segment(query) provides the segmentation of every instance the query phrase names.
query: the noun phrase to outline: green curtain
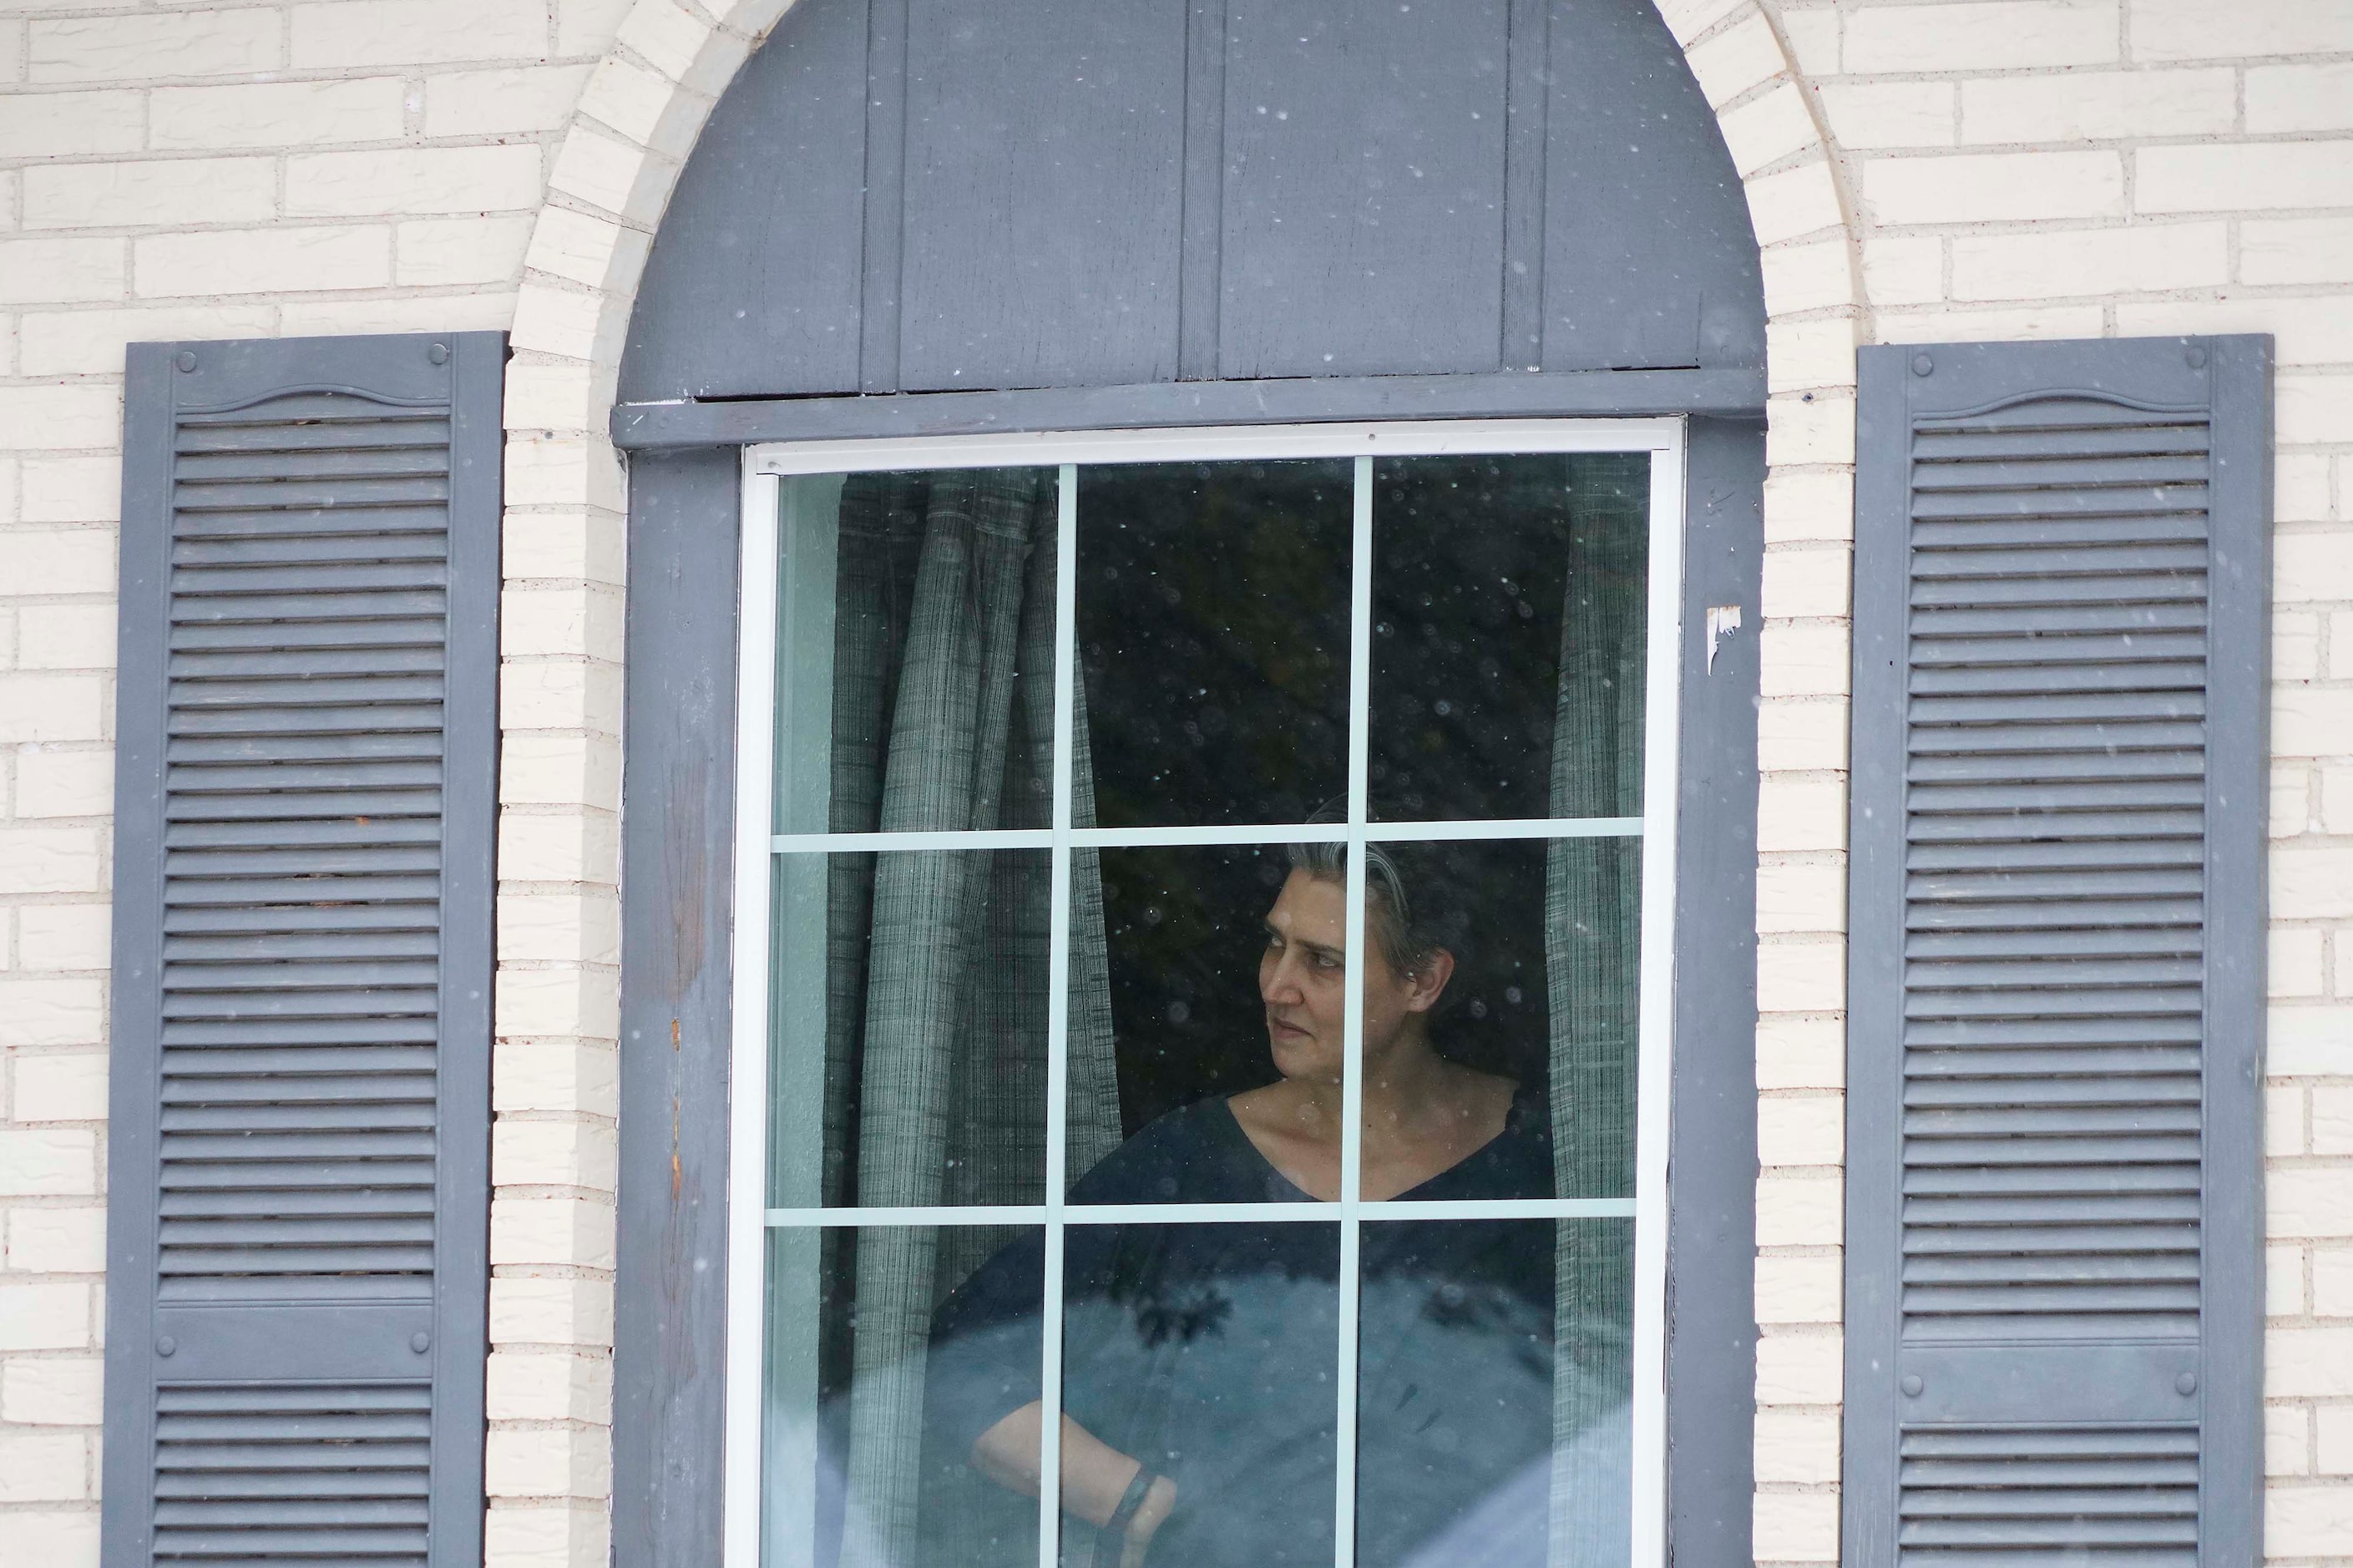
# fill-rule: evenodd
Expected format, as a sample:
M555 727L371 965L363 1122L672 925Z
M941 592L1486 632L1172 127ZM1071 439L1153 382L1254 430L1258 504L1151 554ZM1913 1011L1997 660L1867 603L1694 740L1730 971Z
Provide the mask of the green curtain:
M989 469L852 476L840 499L830 828L836 832L964 830L1050 826L1056 537L1055 477L1049 470ZM1044 852L940 852L835 856L828 869L824 1202L899 1205L1041 1202L1051 879ZM1005 1230L889 1228L827 1234L828 1273L855 1272L844 1563L860 1568L902 1568L919 1557L979 1562L957 1539L958 1510L920 1507L925 1343L936 1305L1009 1236ZM1073 856L1069 1144L1073 1154L1109 1149L1119 1140L1099 869L1092 852ZM1082 716L1074 777L1088 780ZM1092 789L1081 791L1082 826L1092 822Z
M1546 961L1556 1194L1561 1197L1621 1197L1633 1195L1641 869L1641 839L1597 837L1555 840L1549 847L1546 883ZM1571 559L1563 628L1550 805L1555 816L1630 816L1641 813L1648 466L1642 456L1578 458L1571 495ZM1552 1568L1618 1568L1630 1555L1629 1418L1631 1390L1632 1221L1570 1220L1558 1225L1555 1434L1549 1530Z

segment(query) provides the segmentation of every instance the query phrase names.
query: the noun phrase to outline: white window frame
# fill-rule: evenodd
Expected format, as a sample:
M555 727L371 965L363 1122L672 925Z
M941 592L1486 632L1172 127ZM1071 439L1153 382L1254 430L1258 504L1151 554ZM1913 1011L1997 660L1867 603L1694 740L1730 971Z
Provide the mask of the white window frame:
M1551 1218L1630 1215L1634 1220L1631 1558L1634 1568L1665 1568L1664 1325L1674 939L1674 894L1686 448L1684 420L1674 419L1482 420L1182 427L776 443L745 447L742 471L736 799L723 1474L723 1568L760 1568L767 1232L777 1226L1018 1224L1046 1226L1039 1568L1058 1568L1062 1239L1067 1224L1311 1220L1339 1224L1341 1280L1339 1367L1356 1365L1358 1230L1368 1209L1400 1219ZM1345 1077L1341 1196L1337 1203L1086 1206L1064 1202L1070 853L1086 846L1344 841L1347 847L1346 943L1361 952L1366 845L1409 839L1558 838L1583 835L1643 837L1634 1199L1366 1203L1359 1194L1361 1073ZM1366 822L1372 536L1370 464L1381 457L1641 452L1651 455L1644 795L1641 817L1394 825ZM1348 819L1345 830L1293 825L1082 830L1070 826L1075 636L1076 466L1337 458L1354 458ZM786 478L834 473L1001 467L1060 468L1053 826L1049 829L937 834L773 833L779 510ZM768 1209L771 883L778 853L953 848L1048 848L1052 892L1045 1203L996 1207ZM1354 1561L1354 1447L1340 1442L1335 1489L1335 1564ZM1346 989L1344 1058L1353 1070L1361 1051L1361 993ZM1338 1376L1339 1432L1355 1432L1357 1377Z

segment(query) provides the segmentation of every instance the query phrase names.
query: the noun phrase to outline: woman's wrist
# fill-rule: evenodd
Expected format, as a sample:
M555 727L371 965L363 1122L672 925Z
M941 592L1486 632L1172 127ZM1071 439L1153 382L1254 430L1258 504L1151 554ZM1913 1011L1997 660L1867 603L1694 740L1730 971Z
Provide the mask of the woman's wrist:
M1122 1568L1141 1568L1154 1536L1173 1511L1176 1492L1175 1482L1166 1476L1155 1476L1125 1531L1124 1549L1122 1555Z

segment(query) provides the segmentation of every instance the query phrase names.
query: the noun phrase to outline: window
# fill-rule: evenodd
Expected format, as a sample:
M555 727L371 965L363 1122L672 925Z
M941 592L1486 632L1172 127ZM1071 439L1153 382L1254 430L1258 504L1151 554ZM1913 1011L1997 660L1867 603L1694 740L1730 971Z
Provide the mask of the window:
M1662 1561L1664 1196L1683 446L1680 422L1464 423L985 437L753 449L745 477L726 1493L732 1564L900 1564L1220 1563Z

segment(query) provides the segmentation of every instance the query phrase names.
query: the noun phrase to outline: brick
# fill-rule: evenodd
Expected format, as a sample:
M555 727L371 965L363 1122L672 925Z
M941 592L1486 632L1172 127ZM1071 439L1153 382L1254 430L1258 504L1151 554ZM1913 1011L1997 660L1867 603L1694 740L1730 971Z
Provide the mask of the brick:
M0 532L0 583L37 584L44 594L111 594L115 588L114 540L110 531L90 529L25 529ZM107 417L102 411L111 405L119 407L119 393L104 388L57 390L56 400L61 408L78 403L88 406L73 412L74 429L46 432L54 437L69 437L75 444L92 434L84 426ZM53 389L44 389L45 402Z
M202 150L248 148L297 148L337 143L399 140L405 133L404 83L396 76L345 80L265 83L155 89L149 96L149 145L159 150Z
M2320 996L2327 987L2325 931L2315 928L2273 928L2268 942L2268 992L2274 997Z
M80 1434L0 1428L0 1503L75 1500L94 1496L90 1438Z
M0 1421L39 1426L96 1426L101 1419L102 1362L95 1356L21 1358L0 1366Z
M2299 142L2232 143L2143 148L2135 153L2135 205L2140 212L2210 212L2336 206L2353 202L2353 141Z
M1896 156L1871 159L1862 167L1863 203L1878 223L1899 226L2034 220L2117 216L2124 212L2124 168L2119 153L2101 151Z
M1848 244L1843 235L1799 244L1784 244L1762 250L1760 262L1768 314L1777 317L1810 310L1852 306L1860 300Z
M1845 18L1841 64L1848 74L2032 68L2105 63L2117 58L2120 29L2115 0L1975 0L1971 3L1928 5L1875 5L1850 12Z
M286 211L299 216L363 216L386 213L445 213L525 209L537 205L542 195L540 151L535 143L307 153L286 160Z
M1760 943L1757 960L1758 1007L1763 1012L1832 1012L1844 1005L1843 947L1834 942L1805 941L1767 941Z
M25 669L100 669L112 668L117 656L117 617L113 605L50 605L28 604L18 608L18 667Z
M2329 616L2327 623L2329 646L2328 669L2331 678L2338 679L2353 679L2353 612L2337 612ZM2348 825L2341 831L2353 831L2353 809L2339 819ZM2347 467L2348 479L2353 479L2353 464ZM2348 799L2348 805L2353 807L2353 799Z
M2095 337L2104 331L2103 308L2098 302L2075 305L2043 305L2023 308L1882 312L1875 320L1881 342L2032 340Z
M617 289L632 284L641 271L649 245L649 236L599 216L549 206L541 211L526 258L529 267L596 289Z
M1816 89L1836 143L1844 150L1951 146L1956 141L1956 87L1950 82L1840 82L1823 84Z
M104 829L79 826L12 826L0 827L0 893L12 895L102 891L105 886ZM0 689L26 678L0 679Z
M2348 429L2353 429L2353 376L2334 375L2281 374L2275 378L2275 439L2282 446L2306 446L2338 441Z
M95 1505L79 1509L11 1509L5 1522L13 1552L21 1553L22 1562L42 1564L42 1568L100 1568L100 1513Z
M524 894L510 891L501 893L498 901L497 936L498 956L502 963L543 962L610 964L618 962L618 903L609 892Z
M1750 11L1728 26L1688 48L1685 59L1711 105L1720 106L1788 70L1788 59L1770 25L1760 11Z
M690 153L712 103L700 94L681 89L677 82L619 54L602 60L585 84L578 107L579 113L619 133L625 139L681 160Z
M602 1505L563 1504L520 1506L505 1499L493 1499L487 1509L484 1526L484 1549L486 1568L607 1568L611 1553L606 1510Z
M619 28L632 8L633 0L554 0L558 54L565 57L600 56L609 51ZM704 8L718 16L729 9L725 0L716 0ZM745 28L753 36L762 36L765 28Z
M1768 1407L1757 1410L1755 1425L1755 1479L1762 1484L1824 1485L1837 1482L1841 1477L1841 1428L1836 1412Z
M243 294L381 288L391 282L389 227L335 226L261 230L186 233L142 237L135 242L136 291L149 297L213 294Z
M2313 1451L2309 1407L2299 1405L2266 1405L2263 1410L2263 1445L2266 1474L2271 1476L2307 1474L2312 1468Z
M1759 1089L1842 1087L1845 1047L1843 1024L1834 1018L1767 1017L1759 1018L1757 1027L1757 1072Z
M1836 1323L1841 1320L1843 1280L1841 1259L1837 1254L1815 1255L1767 1255L1757 1258L1755 1279L1757 1321L1763 1323Z
M2334 1074L2353 1075L2353 1005L2294 1005L2269 1008L2266 1017L2266 1071L2276 1078Z
M2266 1488L2263 1494L2263 1543L2267 1561L2286 1558L2342 1558L2353 1538L2353 1486L2325 1484L2277 1485Z
M619 734L622 678L619 666L611 662L571 659L507 663L502 668L500 693L501 728L505 730L584 729L605 734Z
M1808 622L1769 624L1761 631L1763 694L1768 697L1846 695L1850 682L1849 635L1846 626Z
M91 979L47 977L37 978L9 977L0 980L0 1045L58 1046L99 1044L103 1042L103 984Z
M2263 1117L2264 1155L2274 1158L2297 1155L2306 1152L2306 1091L2302 1086L2272 1084L2265 1086Z
M1767 1096L1758 1101L1757 1130L1760 1163L1768 1166L1834 1165L1843 1161L1844 1100L1841 1095L1812 1095L1798 1097Z
M576 123L560 147L548 184L551 191L572 196L617 216L651 221L661 209L678 164L638 145Z
M548 49L547 19L543 0L332 0L292 6L290 15L290 63L296 69L325 69L404 64L477 63L512 59L520 64L543 60Z
M2314 1445L2313 1451L2314 1467L2319 1473L2333 1475L2353 1475L2353 1406L2322 1405L2313 1411Z
M1758 1493L1752 1498L1754 1557L1757 1562L1828 1563L1837 1560L1839 1545L1840 1498L1832 1493Z
M586 434L603 426L614 395L612 368L573 362L534 358L528 361L519 360L510 365L506 389L505 417L507 429ZM584 575L580 573L509 572L507 576Z
M0 1195L11 1197L92 1195L99 1190L96 1134L88 1129L0 1127Z
M1815 162L1746 181L1745 188L1753 226L1759 246L1778 244L1825 230L1843 230L1846 220L1834 177L1827 163Z
M609 1125L575 1121L521 1121L502 1117L493 1127L493 1182L501 1186L541 1186L580 1187L600 1192L615 1191L617 1167L614 1129Z
M321 300L289 301L280 310L281 329L286 335L388 332L436 332L501 330L512 321L516 296L512 290L479 286L462 293L436 292L366 300Z
M608 1269L613 1267L614 1209L608 1205L571 1198L496 1198L491 1205L491 1247L494 1265L573 1266Z
M1851 319L1836 318L1767 322L1767 367L1771 392L1852 386L1856 376L1856 323Z
M1841 770L1847 763L1849 707L1842 700L1774 698L1758 702L1758 765L1766 771Z
M586 737L526 735L506 737L501 752L501 794L502 802L512 804L584 805L609 810L618 808L618 757L616 746Z
M640 0L621 12L614 37L674 81L712 96L723 89L733 71L729 58L741 59L741 43L714 33L709 22L669 0Z
M1844 930L1845 914L1846 868L1841 865L1775 863L1757 868L1757 927L1762 932L1835 932Z
M2264 1310L2267 1316L2294 1318L2303 1316L2307 1307L2305 1289L2305 1248L2300 1246L2272 1245L2266 1247Z
M1837 1335L1767 1333L1757 1343L1756 1398L1760 1405L1833 1405L1841 1399L1842 1342Z
M1952 242L1952 298L1964 300L2023 300L2162 290L2218 285L2227 280L2229 234L2225 225L2214 223L1958 237Z
M492 1098L493 1109L501 1115L516 1111L568 1111L609 1118L617 1115L617 1055L610 1047L571 1040L524 1041L502 1039L494 1046Z
M2353 1247L2322 1246L2312 1249L2313 1312L2321 1318L2353 1318Z
M600 812L575 811L544 814L502 813L499 827L498 867L501 880L546 881L610 880L617 868L617 830L613 818Z
M1841 544L1823 547L1770 550L1764 558L1761 611L1768 619L1838 617L1847 615L1851 605L1851 551Z
M2208 0L2129 0L2134 57L2143 60L2213 58L2232 59L2270 55L2353 51L2353 12L2331 0L2238 0L2220 10Z
M490 1294L490 1339L493 1345L534 1344L565 1344L609 1345L612 1338L612 1286L608 1280L584 1279L500 1278L492 1279Z
M2280 522L2328 521L2333 510L2330 496L2331 460L2324 454L2278 453L2274 459L2274 518Z
M121 467L118 458L107 457L58 456L26 458L20 465L19 521L27 523L85 522L113 522L119 518Z
M274 159L196 159L36 167L24 171L24 225L29 229L261 222L275 216L277 174Z
M501 596L501 652L508 658L556 656L574 656L618 647L622 630L620 596L609 589L584 586L509 588Z
M2324 1085L2311 1089L2312 1129L2312 1153L2324 1156L2353 1156L2353 1086ZM2337 1173L2338 1180L2347 1196L2353 1200L2353 1168Z
M111 238L44 238L0 241L0 305L115 300L124 296L127 277L123 241Z
M140 93L110 89L106 91L16 94L0 97L0 144L11 158L100 155L136 151L142 145L142 109Z
M1770 398L1767 405L1767 460L1774 465L1852 465L1854 459L1854 405L1852 397L1836 392L1822 391L1805 396L1780 395Z
M121 430L121 395L118 386L54 382L48 384L0 387L0 427L11 447L20 450L48 448L119 448ZM63 593L94 591L79 586L52 586L43 578L14 578L12 584L37 584L39 591ZM13 551L9 545L0 543L0 552Z
M396 281L403 287L428 287L463 284L519 282L523 257L532 225L528 215L508 216L423 220L402 223L396 229Z
M1816 80L1841 73L1840 14L1831 8L1803 9L1785 6L1777 17L1789 55L1802 75Z
M146 78L178 79L266 71L280 67L280 15L274 10L244 8L211 11L143 11L135 16L36 19L29 26L28 77L33 82L118 81Z
M2295 837L2307 830L2313 824L2312 781L2309 770L2300 767L2274 767L2272 775L2267 827L2273 838Z
M620 514L626 508L625 489L617 458L603 435L511 435L505 447L506 504L510 507L597 507ZM600 336L618 337L628 313L608 300L600 325ZM522 297L525 302L553 290L527 289ZM588 649L601 657L619 658L619 649Z
M78 310L29 313L20 318L20 370L26 375L120 374L125 363L124 347L128 342L269 335L277 319L271 307L200 305L119 310Z
M1845 788L1842 780L1767 773L1760 780L1757 847L1760 852L1834 850L1845 847L1847 805Z
M2353 290L2328 297L2284 298L2235 292L2204 300L2121 302L2115 307L2119 331L2126 335L2172 335L2203 332L2270 332L2277 338L2277 361L2283 367L2353 362Z
M1849 473L1786 471L1768 475L1763 491L1767 546L1800 542L1850 542L1852 538L1852 478Z
M1866 294L1873 303L1882 307L1940 301L1944 297L1945 240L1933 237L1910 237L1873 235L1864 246L1862 268Z
M1745 176L1802 150L1820 145L1822 140L1803 90L1793 82L1783 80L1768 91L1722 113L1718 124L1736 167Z
M1843 1184L1834 1174L1827 1180L1811 1175L1798 1176L1779 1174L1768 1169L1758 1178L1757 1203L1757 1246L1833 1247L1841 1245L1842 1231Z
M91 1347L91 1290L86 1284L0 1280L0 1351L80 1350Z
M494 1026L500 1035L585 1036L607 1040L617 1037L617 993L612 976L566 966L554 969L501 969L496 982Z
M20 752L17 758L16 812L19 817L76 817L105 816L112 809L112 761L111 752L43 750ZM71 684L70 696L86 690L95 705L99 684L85 678ZM5 695L12 683L0 681L0 695ZM48 679L65 685L58 677Z
M2271 911L2274 919L2353 919L2353 846L2291 841L2273 845L2271 851Z
M2266 1234L2277 1238L2323 1238L2353 1237L2353 1169L2323 1167L2274 1168L2266 1174ZM2353 1378L2349 1378L2346 1393L2353 1395ZM2316 1128L2316 1145L2320 1140Z
M87 1207L21 1207L6 1212L5 1268L22 1273L99 1273L104 1269L105 1210L95 1205Z
M489 1356L486 1370L486 1403L490 1421L576 1421L608 1426L611 1420L612 1362L602 1358L564 1353L525 1353L501 1352Z
M561 130L567 126L590 68L573 64L438 73L425 79L425 134L435 139L540 132ZM545 209L543 223L558 209Z
M2071 71L2063 74L1988 78L1960 84L1961 140L1966 142L2058 143L2145 137L2222 134L2233 130L2237 112L2237 83L2233 70Z
M2240 279L2250 284L2280 285L2353 281L2353 217L2248 219L2240 224Z
M56 1053L19 1054L15 1062L11 1105L13 1120L21 1122L103 1121L107 1114L108 1057L104 1052L80 1051Z

